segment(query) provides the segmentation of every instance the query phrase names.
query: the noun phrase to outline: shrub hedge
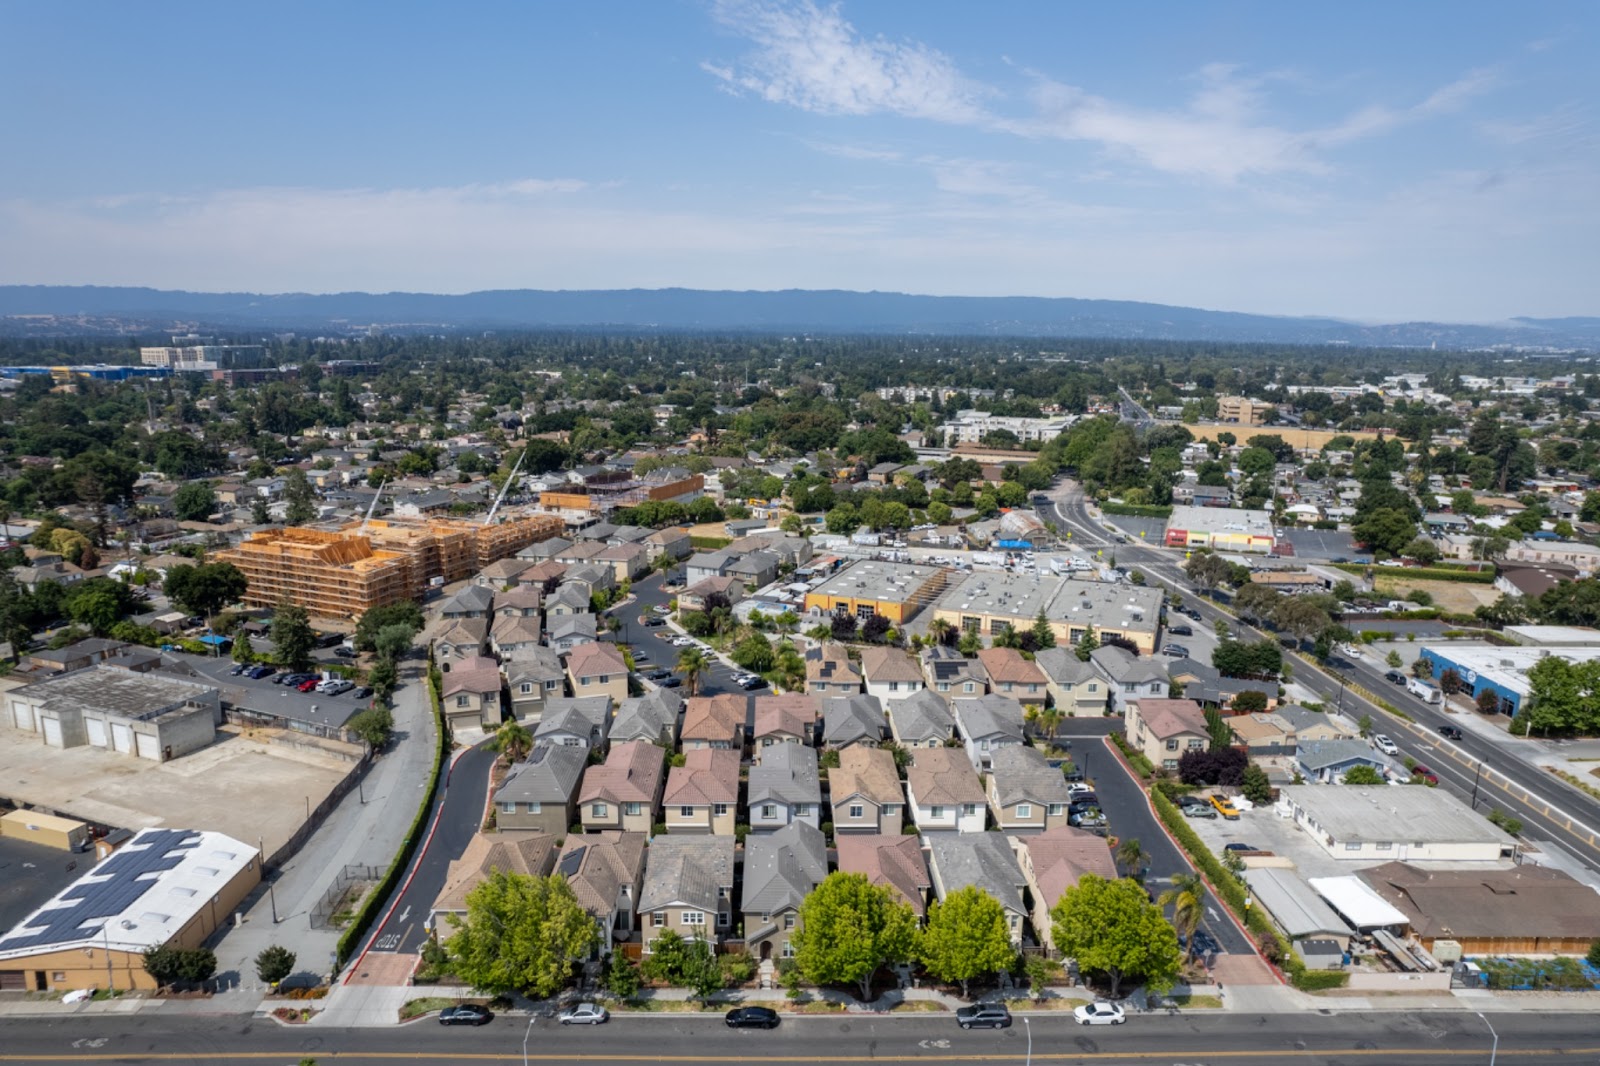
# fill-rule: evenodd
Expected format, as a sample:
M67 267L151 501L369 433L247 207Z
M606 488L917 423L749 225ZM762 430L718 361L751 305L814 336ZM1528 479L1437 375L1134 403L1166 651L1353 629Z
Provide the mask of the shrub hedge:
M1472 571L1440 567L1406 567L1402 568L1385 567L1374 569L1375 576L1385 576L1385 572L1396 579L1453 581L1471 583L1492 584L1495 576L1493 571ZM1364 574L1369 568L1366 564L1331 564L1334 568L1355 574Z
M337 944L336 968L342 968L365 936L406 870L420 842L438 786L448 750L447 734L439 691L437 668L430 663L427 685L430 704L435 721L436 737L432 768L419 806L398 853L380 881L365 899Z
M1099 506L1103 513L1113 515L1154 518L1169 518L1173 508L1169 505L1136 505L1112 502L1107 501Z

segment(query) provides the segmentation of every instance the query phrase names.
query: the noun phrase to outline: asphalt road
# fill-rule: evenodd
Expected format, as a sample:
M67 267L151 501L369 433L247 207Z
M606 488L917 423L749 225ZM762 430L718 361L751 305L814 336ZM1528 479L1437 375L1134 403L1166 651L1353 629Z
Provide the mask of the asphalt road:
M444 886L449 864L461 856L483 823L489 775L496 756L486 740L455 759L446 784L435 801L430 825L435 827L415 858L397 897L392 897L387 912L368 939L371 954L393 953L416 954L429 934L426 925L431 907Z
M673 669L676 674L676 662L681 649L674 647L670 641L681 635L667 626L647 627L640 623L640 618L653 613L653 607L666 605L676 595L662 590L662 574L653 574L632 586L634 602L614 610L613 615L618 628L614 637L617 642L628 644L635 651L637 671L642 677L657 668ZM751 697L769 692L767 688L747 693L733 682L734 670L715 657L707 655L711 666L700 678L697 695L710 696L728 693ZM747 700L747 729L753 729L753 700ZM642 650L649 656L647 661L637 662L637 654ZM647 688L655 683L645 680Z
M6 1020L0 1063L36 1064L74 1062L209 1064L240 1060L290 1066L305 1056L322 1063L519 1062L526 1046L528 1062L638 1063L960 1062L1003 1061L1195 1063L1289 1061L1325 1066L1346 1066L1353 1061L1397 1066L1433 1062L1490 1063L1492 1022L1501 1056L1593 1062L1600 1053L1600 1036L1590 1015L1580 1012L1494 1014L1488 1023L1475 1014L1365 1011L1334 1014L1240 1015L1226 1012L1136 1015L1123 1027L1078 1027L1069 1018L1041 1016L1007 1030L963 1032L949 1014L850 1015L787 1017L775 1031L729 1031L716 1014L704 1018L623 1016L600 1028L564 1028L548 1019L499 1018L483 1028L444 1028L427 1019L402 1028L349 1030L317 1027L281 1027L270 1021L153 1015Z

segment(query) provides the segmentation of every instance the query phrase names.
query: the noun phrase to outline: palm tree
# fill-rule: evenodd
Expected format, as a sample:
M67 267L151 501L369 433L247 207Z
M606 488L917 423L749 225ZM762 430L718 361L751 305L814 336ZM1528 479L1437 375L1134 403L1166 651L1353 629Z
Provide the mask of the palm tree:
M1192 960L1194 949L1194 934L1204 916L1207 890L1203 879L1198 873L1175 874L1169 879L1173 887L1163 892L1158 898L1158 903L1164 907L1169 905L1173 907L1172 922L1175 928L1186 940L1185 962Z
M701 649L693 646L681 650L676 663L677 672L682 675L691 696L696 693L700 677L708 670L710 665Z
M1054 739L1061 723L1065 716L1063 710L1058 707L1048 707L1039 711L1037 715L1037 724L1047 739Z
M511 718L506 720L497 731L492 745L494 749L504 755L508 764L514 763L524 758L532 746L532 736L528 729L515 719Z
M949 633L953 631L954 627L948 620L935 618L930 625L930 635L936 644L943 645Z
M1120 842L1115 854L1116 861L1127 871L1127 875L1134 880L1141 882L1149 867L1150 859L1138 838L1128 838Z

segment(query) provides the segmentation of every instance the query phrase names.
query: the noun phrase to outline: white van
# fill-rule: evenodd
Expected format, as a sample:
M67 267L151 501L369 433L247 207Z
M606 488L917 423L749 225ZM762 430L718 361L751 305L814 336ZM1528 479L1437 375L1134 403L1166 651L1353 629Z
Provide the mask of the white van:
M1437 704L1442 702L1442 693L1438 687L1428 682L1418 678L1413 678L1408 681L1407 691L1430 704Z

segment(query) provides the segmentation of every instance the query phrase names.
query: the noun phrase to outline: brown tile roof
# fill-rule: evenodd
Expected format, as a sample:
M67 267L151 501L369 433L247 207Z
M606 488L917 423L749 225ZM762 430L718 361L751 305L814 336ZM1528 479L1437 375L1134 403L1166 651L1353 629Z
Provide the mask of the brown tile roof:
M919 805L957 805L967 803L985 804L985 798L980 780L965 751L960 748L916 749L911 764L907 771L907 782Z
M466 908L466 895L494 870L534 876L546 876L553 868L556 849L556 838L548 834L531 831L505 831L496 833L480 833L472 837L462 857L449 863L444 886L434 904L434 910L464 912Z
M759 696L754 699L754 737L758 739L763 736L778 733L797 735L810 739L814 738L818 713L817 702L814 696L801 693L791 693Z
M1093 874L1109 880L1116 880L1119 876L1107 839L1087 831L1069 827L1057 827L1038 834L1017 837L1017 841L1027 852L1043 902L1047 908L1054 906L1066 888L1076 885L1079 879L1086 874Z
M870 682L877 683L896 681L922 682L923 678L919 665L903 650L890 647L869 647L862 652L861 662L862 672Z
M853 795L860 795L878 804L901 803L904 799L893 755L885 749L855 746L839 752L840 766L829 772L829 783L832 802L836 804Z
M498 692L501 686L499 665L496 660L483 656L470 656L452 664L450 669L443 674L441 696L447 696L461 692L484 694Z
M569 654L566 665L569 673L576 678L610 675L627 674L626 663L621 653L613 644L597 642L578 646Z
M1129 701L1137 705L1139 716L1151 733L1158 738L1166 738L1185 733L1207 734L1207 727L1203 711L1194 700L1155 698Z
M1600 940L1600 894L1559 870L1527 864L1508 870L1426 870L1401 862L1390 862L1358 873L1380 896L1406 914L1414 930L1422 937L1531 939L1552 938Z
M688 805L703 806L718 803L732 804L737 802L740 782L740 752L728 749L695 749L684 753L685 765L670 769L663 801L668 806Z
M589 767L585 774L580 794L580 804L602 799L617 804L629 802L655 803L664 767L664 750L657 746L643 741L630 741L614 745L603 764Z
M863 874L874 884L887 886L904 902L909 903L920 919L925 911L925 903L931 883L918 835L847 834L836 837L838 869L842 872Z
M711 697L695 697L687 700L681 738L685 741L693 740L733 742L746 721L747 699L742 695L723 694Z
M1023 658L1020 652L1011 648L985 648L978 651L978 658L983 664L993 682L998 683L1010 682L1023 684L1034 683L1042 686L1048 681L1042 670L1033 662Z
M609 919L615 906L622 885L636 885L643 870L647 833L608 830L600 832L574 835L568 838L556 864L556 870L566 877L578 900L587 912L598 918Z

